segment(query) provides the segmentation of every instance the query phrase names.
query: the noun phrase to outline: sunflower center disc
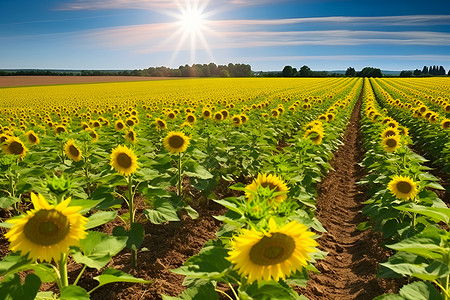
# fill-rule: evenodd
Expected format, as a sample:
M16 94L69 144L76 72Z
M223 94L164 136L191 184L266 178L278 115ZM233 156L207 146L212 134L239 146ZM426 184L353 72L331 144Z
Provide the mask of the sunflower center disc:
M33 143L35 143L37 140L36 136L32 135L34 134L29 134L28 139Z
M386 145L391 148L395 148L393 147L397 146L397 141L394 139L389 139L386 141Z
M122 123L118 123L117 126L119 129L123 129L124 125Z
M407 194L411 192L412 188L411 184L409 182L401 181L397 183L397 189L402 193Z
M173 135L175 136L170 137L169 141L169 145L173 148L179 149L180 148L184 145L185 141L184 141L183 137L177 135Z
M161 121L158 121L158 125L160 128L164 128L165 127L165 123Z
M61 241L66 237L69 232L70 228L70 224L68 218L60 212L54 209L50 210L41 210L37 211L35 215L25 224L24 229L24 233L27 239L38 245L48 246L56 244Z
M270 182L262 182L261 185L263 188L269 187L270 190L277 189L274 191L278 191L279 190L278 186Z
M70 145L69 149L69 153L70 152L72 156L77 157L80 155L80 152L76 146L72 145Z
M389 130L385 132L385 137L392 136L393 136L397 133L396 132L392 130Z
M119 166L125 169L130 168L132 164L132 160L130 156L128 154L124 153L120 153L117 158L117 162Z
M295 249L295 242L292 237L282 233L277 232L272 234L271 236L265 236L257 243L251 248L250 253L250 260L254 263L258 265L265 266L274 265L282 262L290 258L293 253Z
M23 153L24 149L21 143L17 142L18 141L14 141L10 144L9 148L12 154L18 155Z
M190 115L191 116L188 116L187 120L189 123L193 123L194 121L194 117Z
M450 121L446 121L445 123L444 121L443 128L446 129L450 128Z

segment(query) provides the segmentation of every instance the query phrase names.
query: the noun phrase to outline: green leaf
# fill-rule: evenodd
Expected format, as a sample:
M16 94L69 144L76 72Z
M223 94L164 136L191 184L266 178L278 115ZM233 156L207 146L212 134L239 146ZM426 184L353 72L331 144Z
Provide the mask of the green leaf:
M303 269L296 272L296 273L292 275L287 279L285 280L287 284L292 285L300 286L302 287L306 287L308 279L309 279L308 273L306 269L305 268L301 268Z
M188 205L187 204L184 208L189 217L191 217L193 219L197 219L199 216L199 214L195 209Z
M99 282L98 288L99 287L109 283L120 282L125 282L136 283L147 284L152 282L140 278L136 278L131 275L115 269L113 268L108 268L100 275L93 278Z
M228 271L232 265L226 258L228 255L228 250L224 248L211 246L203 249L201 253L191 257L186 261L184 265L172 271L177 274L199 278L206 278L212 280L218 280L222 278Z
M375 300L405 300L405 298L399 295L395 294L384 294L372 299Z
M299 295L291 288L287 286L284 286L277 282L273 281L262 281L258 282L255 282L244 291L239 290L240 293L244 292L244 296L243 299L247 299L244 297L249 297L249 299L256 300L270 300L274 299L281 300L295 300L299 299Z
M124 236L128 237L126 244L127 249L136 250L141 246L145 236L145 231L143 227L140 223L132 223L129 231L125 230L124 227L120 226L114 228L113 231L113 235L116 236Z
M170 221L181 221L178 217L176 209L168 198L157 198L154 203L154 209L146 209L143 211L146 217L154 224L161 224Z
M0 207L1 209L5 209L10 207L14 204L20 201L20 199L16 197L8 196L6 197L0 197Z
M450 208L446 208L432 207L423 206L412 203L408 203L406 204L401 206L393 207L396 209L402 211L406 211L420 214L431 218L432 219L436 222L445 222L447 225L450 221Z
M41 281L38 276L34 274L30 274L26 276L25 280L23 285L22 285L20 277L18 274L10 274L5 276L3 280L0 284L0 295L2 299L13 300L31 300L35 299L35 297L41 285Z
M434 287L434 286L427 282L420 281L418 282L414 282L410 284L406 285L401 288L399 293L404 299L411 300L429 300L431 299L436 300L440 300L444 298L441 295Z
M70 285L63 288L62 287L61 293L60 300L88 300L90 299L89 295L86 290L81 287L72 285Z
M33 269L36 275L40 278L41 282L45 283L54 282L58 279L58 275L53 267L44 264L38 263L40 264L32 264L29 269Z
M0 262L0 276L3 276L9 273L14 273L19 271L17 270L23 270L28 268L31 264L31 260L28 259L20 254L20 252L13 252L4 257Z
M370 222L369 221L365 221L360 223L356 226L356 229L360 231L364 231L371 228L372 226Z
M174 300L178 299L187 300L206 300L204 299L213 300L218 300L219 298L218 294L215 290L213 284L209 282L205 284L200 286L193 286L188 288L181 294L177 297L172 297L164 295L162 295L162 299L165 300Z
M35 298L35 300L54 300L58 299L57 295L54 293L50 291L40 291L42 292L38 292Z
M84 264L91 268L95 268L99 270L107 264L113 256L120 252L126 245L128 237L124 236L112 236L99 232L93 231L89 231L87 237L80 241L80 247L71 247L71 254L77 263Z
M91 229L107 223L115 219L117 215L117 211L98 211L98 212L90 216L86 225L86 229Z
M184 172L184 174L190 177L193 177L201 179L209 179L214 177L206 168L199 164L196 164L194 167L194 172L190 172L188 171Z
M390 248L399 251L410 252L421 256L426 258L430 258L436 260L442 260L442 256L445 251L440 245L441 243L442 237L439 233L441 232L445 234L447 233L441 229L429 226L421 233L414 236L401 241L395 244L386 246Z

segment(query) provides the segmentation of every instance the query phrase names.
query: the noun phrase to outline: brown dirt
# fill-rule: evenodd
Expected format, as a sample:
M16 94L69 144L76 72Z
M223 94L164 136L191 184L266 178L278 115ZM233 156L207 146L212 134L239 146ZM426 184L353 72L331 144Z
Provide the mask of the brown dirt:
M357 230L356 226L367 219L361 212L364 202L368 197L365 193L368 187L362 187L356 184L362 178L364 170L357 164L362 160L364 153L360 128L360 112L362 100L361 96L353 112L344 137L344 143L335 154L331 164L334 170L329 173L319 187L319 194L317 202L318 208L317 216L327 231L318 241L320 245L320 249L329 253L326 258L315 265L321 274L312 274L306 288L297 290L310 299L371 299L379 295L390 292L397 292L399 287L398 282L392 279L380 279L376 278L378 262L385 261L390 254L380 246L382 241L380 235L375 233L371 230L361 231Z
M90 83L118 82L135 81L146 81L180 79L180 77L150 77L128 76L0 76L0 87L28 86L39 85L71 84Z

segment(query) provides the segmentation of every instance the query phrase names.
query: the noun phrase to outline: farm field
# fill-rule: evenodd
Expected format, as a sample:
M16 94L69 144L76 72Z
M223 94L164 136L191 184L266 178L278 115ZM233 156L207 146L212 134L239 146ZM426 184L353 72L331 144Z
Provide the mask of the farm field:
M66 82L20 80L21 87L0 88L0 231L0 295L7 295L7 299L117 299L306 299L413 299L410 295L421 295L426 299L450 299L449 238L450 204L450 80L446 77L415 78L250 78L157 80L122 82L83 83L62 77ZM86 79L103 81L103 77Z
M71 84L84 83L114 82L137 81L165 80L175 79L174 78L160 77L148 77L126 76L2 76L0 79L0 87L28 86L39 85Z

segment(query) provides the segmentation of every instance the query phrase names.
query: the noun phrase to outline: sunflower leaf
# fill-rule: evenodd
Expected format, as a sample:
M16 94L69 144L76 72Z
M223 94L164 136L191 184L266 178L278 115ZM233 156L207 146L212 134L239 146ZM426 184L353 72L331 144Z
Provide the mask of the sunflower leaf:
M20 201L20 199L16 197L8 196L6 197L1 197L0 200L0 207L1 209L5 209L12 206L14 204Z
M94 228L107 223L115 219L117 215L117 211L98 211L98 212L92 215L87 219L89 219L86 225L86 229L89 229Z
M136 283L147 284L152 282L150 281L139 278L133 277L132 275L128 274L116 269L112 268L107 268L102 274L93 278L99 282L99 287L109 283L120 282L125 282Z
M126 242L126 247L129 249L133 250L137 250L141 245L144 239L145 235L145 231L143 227L140 223L132 223L131 226L130 230L125 230L123 226L118 226L113 229L113 235L116 236L121 237L119 236L124 236L128 237L127 241Z
M0 294L2 297L2 299L21 300L31 300L35 299L35 297L41 285L41 281L38 276L34 274L30 274L26 276L25 280L23 285L22 285L20 277L18 274L10 274L5 276L5 277L0 284Z
M181 294L177 297L172 297L164 295L162 295L162 299L165 300L173 300L177 299L186 300L201 300L205 299L212 300L218 300L219 298L218 293L216 292L214 287L212 283L209 282L205 284L198 286L193 286L188 288Z
M88 300L90 299L89 295L86 290L81 287L72 285L70 285L63 288L62 287L61 293L60 300Z
M146 217L154 224L161 224L170 221L180 221L177 214L177 210L169 199L165 198L157 198L154 202L154 209L146 209L143 211Z
M111 258L125 248L128 238L125 236L110 236L101 232L89 231L87 237L80 241L80 247L71 247L71 253L75 261L78 263L84 264L91 268L101 269L103 267L109 262Z

